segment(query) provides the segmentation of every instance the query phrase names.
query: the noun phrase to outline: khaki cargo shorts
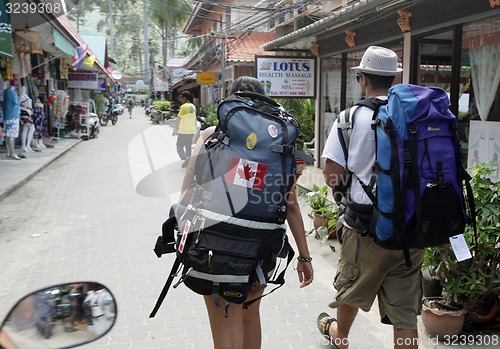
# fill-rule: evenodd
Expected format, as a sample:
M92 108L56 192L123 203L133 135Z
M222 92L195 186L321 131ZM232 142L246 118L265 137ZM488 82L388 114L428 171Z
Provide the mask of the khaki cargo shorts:
M422 290L421 283L421 267L423 260L424 250L410 249L412 267L407 268L402 250L393 250L385 249L376 244L373 239L367 236L362 236L355 229L351 229L344 226L342 230L342 239L341 254L337 271L333 284L337 292L335 300L328 305L333 308L343 304L358 307L364 311L369 311L377 295L382 323L391 324L400 329L417 329L417 317L420 313L421 309Z

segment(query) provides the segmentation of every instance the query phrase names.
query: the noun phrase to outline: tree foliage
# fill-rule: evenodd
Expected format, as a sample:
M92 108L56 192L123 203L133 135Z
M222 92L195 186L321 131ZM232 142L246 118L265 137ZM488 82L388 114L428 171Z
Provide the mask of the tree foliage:
M117 63L118 69L130 75L136 76L144 74L144 22L148 22L149 51L153 61L162 62L157 65L166 66L167 58L175 56L176 45L178 34L191 12L193 4L191 0L146 0L148 5L148 19L143 18L143 0L80 0L78 4L70 13L70 18L77 26L85 24L86 16L97 10L102 17L97 26L97 32L108 35L108 49L110 38L110 6L112 10L113 26L114 57L112 57Z

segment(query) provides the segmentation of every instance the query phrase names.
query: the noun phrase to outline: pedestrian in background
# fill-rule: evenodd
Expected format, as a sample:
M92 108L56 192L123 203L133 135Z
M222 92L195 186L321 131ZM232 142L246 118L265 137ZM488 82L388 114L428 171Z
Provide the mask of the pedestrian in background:
M129 118L132 118L132 112L134 105L135 104L133 99L129 96L127 100L127 107L129 115Z
M341 242L341 250L337 273L334 280L334 286L337 291L336 299L328 305L332 308L337 308L337 315L336 319L325 313L320 314L317 321L320 332L338 349L346 349L349 343L348 338L350 329L359 309L368 312L377 296L382 324L392 324L394 333L394 349L413 349L418 347L417 316L420 312L422 295L420 280L420 271L423 259L424 250L410 249L410 254L413 266L407 268L402 250L390 250L379 247L368 233L372 212L372 202L361 186L360 178L367 182L374 176L375 160L375 134L371 127L374 110L364 106L359 106L351 136L346 160L338 134L337 121L333 125L322 155L326 159L323 172L327 185L334 190L344 181L347 167L352 174L352 179L347 194L347 210L341 218L337 233ZM371 46L365 52L359 66L351 68L357 72L356 77L366 98L376 98L386 101L388 92L395 78L403 70L397 67L398 58L395 52L383 47Z
M183 160L182 166L184 169L187 165L191 156L192 149L193 138L196 133L196 108L193 102L194 99L192 94L188 91L182 91L179 97L179 101L182 103L178 114L173 134L178 136L176 146L179 157Z
M231 314L227 318L225 308L221 306L217 307L214 303L213 295L205 295L204 299L209 316L214 348L251 349L261 349L261 342L260 299L249 305L247 309L243 309L243 304L231 304ZM296 268L301 288L313 282L313 270L305 233L304 225L298 203L294 184L291 188L287 202L287 220L298 250L299 256ZM212 126L203 131L193 151L193 156L189 162L182 188L182 192L186 192L194 182L194 165L196 161L196 156L199 152L205 140L214 133L216 127ZM252 77L243 76L234 81L229 93L232 94L239 91L249 91L265 95L265 91L258 80ZM255 299L262 296L264 290L259 282L255 282L247 299ZM265 265L264 275L268 275L268 268L273 271L274 265ZM273 260L273 258L269 257L263 260ZM274 255L274 264L276 264L276 256ZM280 251L273 251L276 255Z

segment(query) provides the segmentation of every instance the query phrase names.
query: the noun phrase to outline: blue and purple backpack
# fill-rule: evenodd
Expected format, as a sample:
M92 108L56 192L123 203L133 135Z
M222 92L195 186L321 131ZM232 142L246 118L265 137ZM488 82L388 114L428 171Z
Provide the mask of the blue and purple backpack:
M435 87L426 87L408 84L398 84L389 89L387 103L374 103L372 108L375 112L373 117L376 143L376 164L375 169L376 181L363 187L373 202L374 212L370 228L370 232L381 246L392 249L403 249L409 265L409 248L423 248L448 244L450 237L463 233L469 221L466 211L464 192L465 185L473 225L475 225L473 196L469 181L469 176L462 165L461 160L457 118L449 111L450 103L447 93L442 89ZM372 196L372 189L376 182L376 194ZM361 105L369 106L368 102Z

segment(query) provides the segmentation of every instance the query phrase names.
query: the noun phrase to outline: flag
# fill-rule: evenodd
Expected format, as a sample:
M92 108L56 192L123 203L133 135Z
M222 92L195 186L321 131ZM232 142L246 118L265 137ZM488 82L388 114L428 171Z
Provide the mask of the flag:
M83 65L88 66L86 67L92 68L94 64L96 57L95 55L91 55L91 56L84 58Z
M264 187L265 178L267 170L267 165L254 161L252 161L236 157L233 157L230 163L228 171L225 176L226 182L236 185L258 190L262 190Z
M76 70L79 69L83 65L86 54L88 49L88 45L86 44L81 46L80 46L75 49L75 55L72 59L72 62L71 67Z

